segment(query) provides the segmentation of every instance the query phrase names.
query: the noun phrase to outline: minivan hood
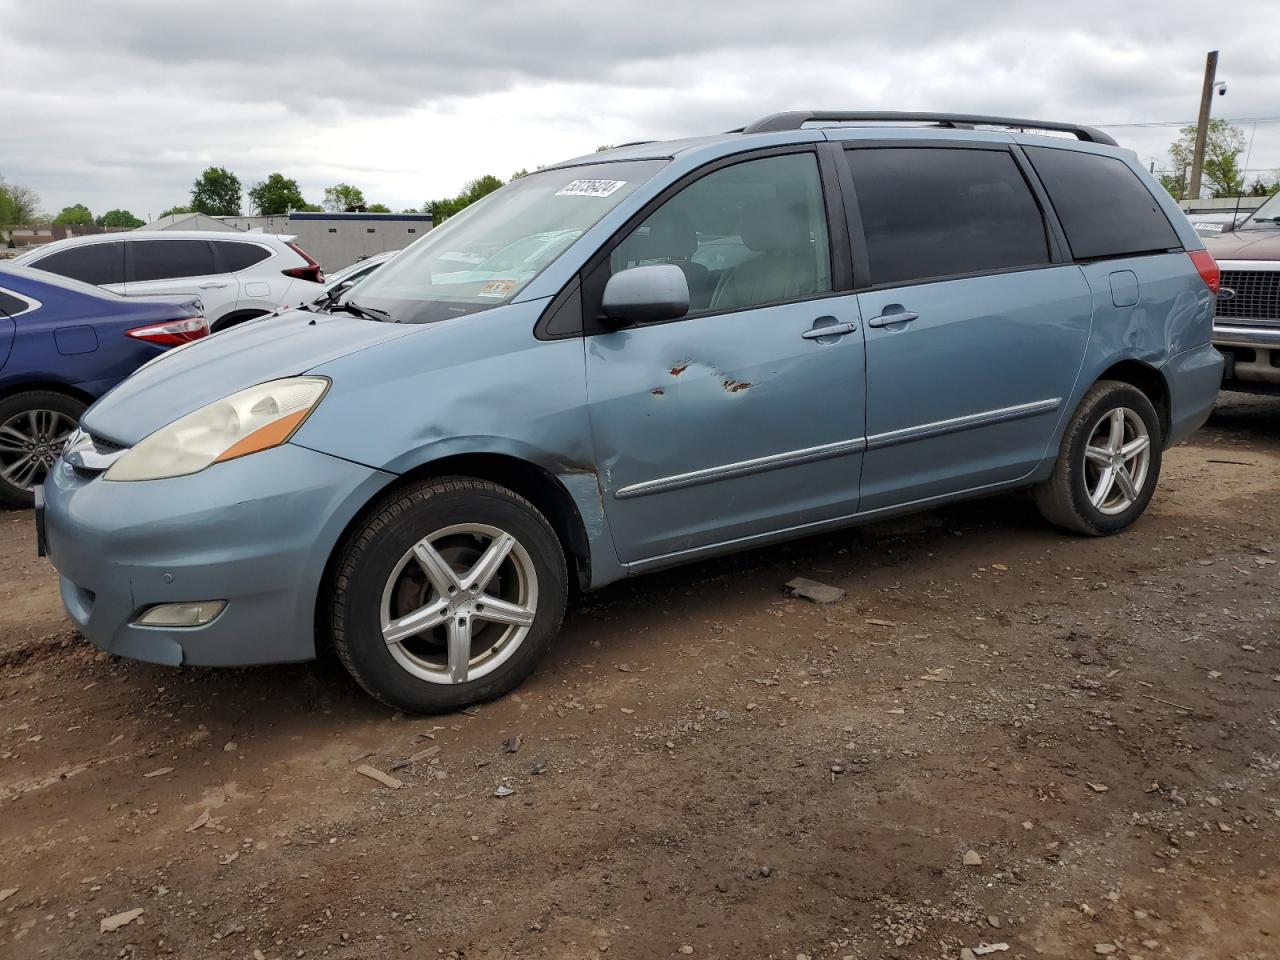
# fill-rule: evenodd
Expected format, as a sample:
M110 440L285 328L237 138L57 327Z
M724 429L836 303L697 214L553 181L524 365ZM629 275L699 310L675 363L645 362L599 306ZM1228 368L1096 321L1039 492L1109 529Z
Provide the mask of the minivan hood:
M370 346L413 334L424 327L367 321L345 313L331 315L295 310L279 315L262 317L163 354L144 366L94 404L80 421L87 432L125 446L132 446L157 429L205 405L262 382L302 374L315 367Z
M1280 260L1280 229L1269 229L1263 228L1238 231L1213 237L1204 238L1206 248L1216 260L1264 260L1275 261Z

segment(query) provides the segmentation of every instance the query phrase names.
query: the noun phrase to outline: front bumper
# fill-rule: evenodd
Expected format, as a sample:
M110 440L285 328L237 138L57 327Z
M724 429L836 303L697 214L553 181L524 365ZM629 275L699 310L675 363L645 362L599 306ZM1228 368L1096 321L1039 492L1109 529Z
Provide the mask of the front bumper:
M1227 358L1226 380L1229 384L1237 382L1256 386L1280 389L1280 327L1218 321L1213 327L1213 342Z
M288 443L271 450L217 465L191 476L144 482L116 482L82 477L60 460L44 484L43 524L49 556L61 576L61 595L68 613L91 643L114 654L171 665L242 665L310 659L315 653L314 627L317 596L329 554L354 514L392 479L393 475ZM132 622L143 610L157 603L226 600L226 609L210 623L196 628L141 627Z

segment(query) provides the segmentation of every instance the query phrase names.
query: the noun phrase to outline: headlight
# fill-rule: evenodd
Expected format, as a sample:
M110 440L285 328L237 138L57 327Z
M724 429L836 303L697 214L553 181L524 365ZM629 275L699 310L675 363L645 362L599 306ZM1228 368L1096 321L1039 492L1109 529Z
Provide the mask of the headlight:
M303 423L327 390L330 381L320 377L294 377L260 384L203 407L154 432L114 462L105 475L105 479L115 481L137 481L168 478L196 473L217 462L237 458L285 443Z

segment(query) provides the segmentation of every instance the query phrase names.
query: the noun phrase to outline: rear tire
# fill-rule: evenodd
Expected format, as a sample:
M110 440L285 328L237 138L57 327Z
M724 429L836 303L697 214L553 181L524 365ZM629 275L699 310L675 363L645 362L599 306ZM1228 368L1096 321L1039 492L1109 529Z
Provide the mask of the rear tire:
M1157 484L1162 460L1163 440L1159 418L1149 398L1131 384L1115 381L1099 381L1088 390L1065 429L1060 450L1050 478L1033 489L1033 496L1042 515L1052 523L1077 533L1094 536L1111 535L1127 528L1146 510Z
M416 713L448 712L502 695L524 680L542 657L559 628L567 599L567 575L564 554L550 523L528 501L498 484L467 478L432 479L398 490L377 506L341 547L328 603L333 646L346 669L370 695L393 708Z
M69 395L48 390L34 390L12 395L0 400L0 503L17 508L30 508L34 502L34 487L43 482L70 434L75 430L86 407L84 402Z

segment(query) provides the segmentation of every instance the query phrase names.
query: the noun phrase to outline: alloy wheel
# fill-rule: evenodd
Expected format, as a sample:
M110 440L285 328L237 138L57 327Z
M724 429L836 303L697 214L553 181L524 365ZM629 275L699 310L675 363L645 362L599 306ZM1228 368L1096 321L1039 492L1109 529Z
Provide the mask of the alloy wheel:
M534 564L527 551L510 533L485 524L457 524L439 530L417 541L397 562L384 585L380 609L382 637L396 663L416 677L438 684L458 684L478 679L497 669L515 653L527 636L537 613L538 585Z
M32 409L13 415L0 426L0 479L19 489L31 491L44 480L67 440L78 426L72 417L58 411L46 409Z
M1119 407L1108 412L1094 429L1086 446L1083 466L1086 491L1093 506L1103 514L1116 515L1128 510L1138 499L1147 480L1151 456L1151 437L1145 422L1137 412L1127 407Z

